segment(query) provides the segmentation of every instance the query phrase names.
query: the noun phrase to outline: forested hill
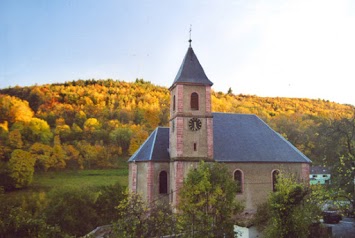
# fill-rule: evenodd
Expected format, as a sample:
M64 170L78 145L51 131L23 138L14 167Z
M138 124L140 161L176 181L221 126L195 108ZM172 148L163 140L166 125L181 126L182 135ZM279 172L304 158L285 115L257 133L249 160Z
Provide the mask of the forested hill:
M1 139L0 158L3 163L10 161L11 157L21 152L21 156L27 156L33 158L35 170L43 170L72 168L72 169L115 166L119 157L131 155L157 126L167 126L169 114L169 92L167 88L154 85L141 79L131 83L109 80L81 80L59 84L38 85L29 87L14 87L0 90L0 127ZM354 107L350 105L344 105L322 100L317 100L293 98L277 98L242 95L233 95L232 93L212 92L212 110L218 112L249 113L257 115L267 122L270 126L288 139L316 163L325 163L324 158L335 158L347 153L349 147L345 148L337 148L335 152L329 150L329 140L330 136L332 126L345 120L350 122L354 115ZM327 137L322 137L326 131ZM340 141L338 137L334 143Z

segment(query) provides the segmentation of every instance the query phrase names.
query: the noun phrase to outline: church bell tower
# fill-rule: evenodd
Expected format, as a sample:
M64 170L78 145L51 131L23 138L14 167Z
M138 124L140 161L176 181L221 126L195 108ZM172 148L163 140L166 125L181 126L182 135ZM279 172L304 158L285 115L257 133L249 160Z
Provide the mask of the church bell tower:
M178 197L177 192L182 185L183 179L191 167L196 167L197 163L202 160L207 161L213 161L213 118L211 110L211 87L213 84L207 77L192 48L190 39L190 44L176 77L170 89L170 115L169 150L171 163L170 167L172 196L172 202L175 206L178 202Z
M213 160L213 119L211 111L211 87L213 83L208 79L193 50L190 45L175 79L170 89L170 144L170 156L171 160L188 161Z

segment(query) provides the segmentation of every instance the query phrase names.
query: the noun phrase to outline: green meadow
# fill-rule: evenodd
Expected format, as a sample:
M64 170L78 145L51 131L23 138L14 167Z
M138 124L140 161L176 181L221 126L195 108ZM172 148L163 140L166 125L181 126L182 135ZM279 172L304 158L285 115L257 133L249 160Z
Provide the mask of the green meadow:
M111 185L117 183L117 182L124 186L128 184L128 169L105 169L101 170L85 170L73 171L53 172L43 173L34 175L34 179L29 188L36 189L40 189L42 188L46 190L51 188L72 187L80 189L80 188L89 186L92 187L97 187L107 185Z
M79 190L86 187L96 188L107 185L112 185L118 183L123 186L128 186L128 168L120 168L118 169L105 169L89 170L67 171L62 171L42 173L38 173L34 174L33 181L27 188L19 190L6 193L6 197L19 198L24 196L28 196L31 194L41 192L49 192L54 189L63 189L67 188Z

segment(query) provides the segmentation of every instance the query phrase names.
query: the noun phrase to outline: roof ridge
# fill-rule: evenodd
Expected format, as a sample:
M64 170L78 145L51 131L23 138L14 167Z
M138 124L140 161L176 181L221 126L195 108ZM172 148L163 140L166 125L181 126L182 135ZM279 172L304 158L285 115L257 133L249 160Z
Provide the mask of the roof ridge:
M132 161L136 161L134 159L137 155L142 149L145 145L150 139L152 137L153 137L157 130L157 127L147 138L140 146L135 152L129 159L128 162Z
M151 148L149 157L149 161L153 160L152 159L152 155L155 147L155 144L158 132L159 127L157 127L154 131L154 133L155 131L154 136Z
M212 114L216 114L231 115L243 115L250 116L254 116L258 118L259 118L256 114L250 113L241 113L225 112L212 112Z

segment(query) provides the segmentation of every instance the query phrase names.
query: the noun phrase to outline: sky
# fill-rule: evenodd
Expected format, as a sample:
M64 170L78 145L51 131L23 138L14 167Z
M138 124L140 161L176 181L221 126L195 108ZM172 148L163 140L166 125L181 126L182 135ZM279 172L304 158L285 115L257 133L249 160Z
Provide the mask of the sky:
M234 94L244 94L262 96L322 99L355 106L355 1L349 0L220 0L181 0L177 1L125 0L0 0L0 88L58 83L82 79L112 79L130 82L140 78L161 86L171 86L188 48L189 30L191 25L192 46L209 79L214 83L213 87L215 91L227 92L230 87Z

